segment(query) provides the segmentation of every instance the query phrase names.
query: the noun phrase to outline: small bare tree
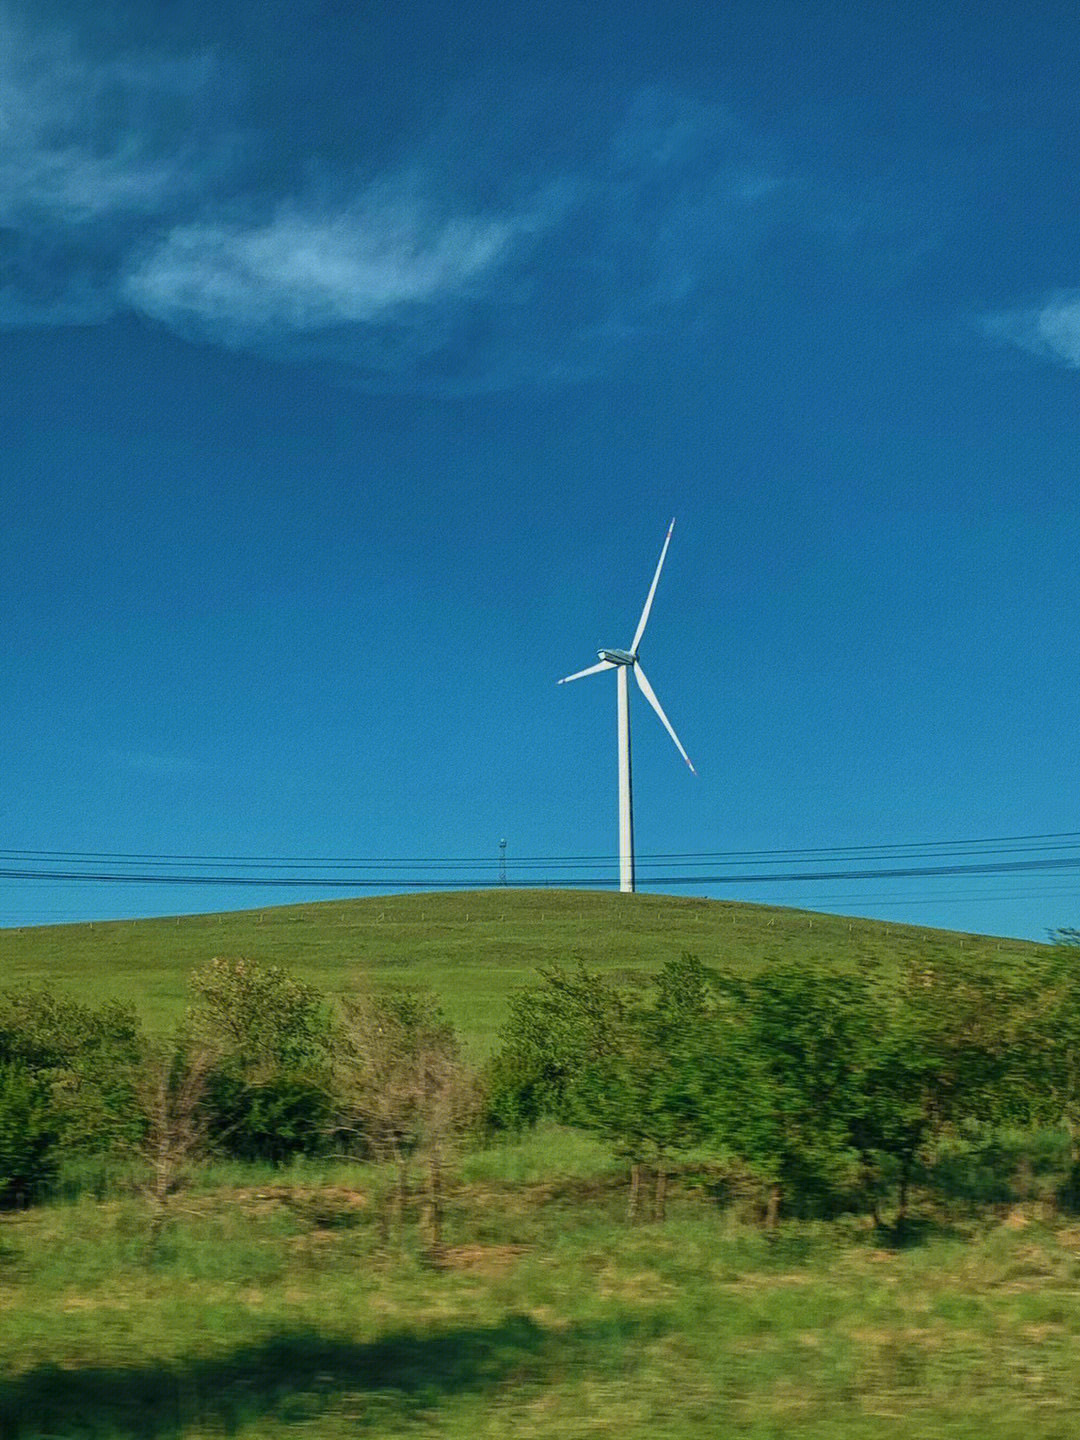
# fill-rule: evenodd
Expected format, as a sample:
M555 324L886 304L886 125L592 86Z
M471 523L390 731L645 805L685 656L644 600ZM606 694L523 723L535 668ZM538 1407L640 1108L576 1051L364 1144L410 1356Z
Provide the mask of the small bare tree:
M188 1050L182 1043L148 1048L141 1070L137 1089L146 1127L138 1151L151 1169L146 1189L152 1207L151 1242L157 1242L165 1225L170 1198L181 1186L185 1169L204 1154L207 1147L207 1123L203 1104L212 1056L207 1049Z
M443 1251L444 1169L447 1149L464 1130L475 1111L475 1085L460 1058L455 1033L432 998L420 992L400 990L347 998L343 1003L343 1016L335 1049L340 1132L354 1135L365 1152L394 1167L395 1179L382 1220L384 1237L402 1234L414 1163L423 1159L426 1179L422 1225L428 1256L437 1261Z

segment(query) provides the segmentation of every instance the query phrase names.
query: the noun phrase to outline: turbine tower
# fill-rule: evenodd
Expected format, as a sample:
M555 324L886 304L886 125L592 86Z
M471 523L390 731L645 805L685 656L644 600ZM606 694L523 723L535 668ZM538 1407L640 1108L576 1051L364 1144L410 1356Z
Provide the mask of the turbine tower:
M638 661L638 650L649 616L675 522L673 518L667 532L659 560L632 643L628 650L603 649L598 652L599 663L563 678L557 683L564 684L604 670L617 669L618 756L619 776L619 834L620 892L631 893L635 890L628 674L632 671L639 688L657 714L692 773L696 771L661 706Z

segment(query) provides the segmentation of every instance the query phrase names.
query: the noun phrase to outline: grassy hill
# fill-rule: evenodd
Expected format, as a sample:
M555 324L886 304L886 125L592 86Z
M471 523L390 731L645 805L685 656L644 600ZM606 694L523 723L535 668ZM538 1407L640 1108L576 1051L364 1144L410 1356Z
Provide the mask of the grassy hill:
M607 973L653 967L689 951L708 964L722 960L753 967L773 957L832 956L840 963L891 956L933 945L963 948L998 964L1042 948L1032 943L747 904L649 894L629 896L587 891L506 889L321 902L215 915L0 930L0 986L48 982L91 999L116 998L134 1001L149 1028L165 1027L186 1005L188 973L216 956L242 956L288 966L330 994L341 994L362 983L412 982L431 986L472 1046L485 1050L503 1018L507 994L533 980L538 965L577 960Z

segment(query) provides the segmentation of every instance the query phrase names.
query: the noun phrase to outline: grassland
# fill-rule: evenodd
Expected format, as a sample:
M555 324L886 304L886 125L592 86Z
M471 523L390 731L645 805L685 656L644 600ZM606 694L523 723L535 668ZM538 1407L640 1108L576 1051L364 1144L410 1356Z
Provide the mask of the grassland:
M1062 1157L1017 1175L1005 1148L956 1186L950 1204L921 1205L904 1247L889 1246L861 1217L783 1225L769 1237L734 1205L720 1206L705 1177L674 1177L667 1224L624 1225L624 1175L593 1139L551 1126L519 1141L461 1154L450 1168L445 1261L427 1264L412 1232L388 1245L376 1217L391 1177L376 1168L315 1161L281 1171L214 1164L196 1172L156 1244L135 1171L72 1172L52 1202L0 1217L0 1440L79 1436L89 1440L320 1437L616 1437L627 1440L736 1436L752 1440L939 1440L1072 1440L1080 1407L1080 1225L1055 1209L1048 1177ZM500 891L295 906L233 915L0 932L0 985L49 980L84 997L132 999L150 1027L164 1027L182 1011L190 969L222 954L287 964L333 995L360 983L406 980L431 985L478 1052L489 1046L510 993L546 962L581 960L608 973L652 967L685 952L755 967L775 957L826 955L842 965L928 946L962 946L996 965L1032 950L1026 944L781 910L668 897Z
M0 1433L8 1440L55 1436L112 1437L311 1436L572 1437L770 1437L924 1440L945 1436L1071 1440L1080 1407L1080 1228L1019 1213L927 1227L915 1245L887 1249L862 1222L785 1226L773 1240L717 1208L701 1190L676 1190L667 1225L628 1228L618 1221L623 1201L605 1157L578 1138L551 1134L467 1158L457 1177L444 1265L428 1266L411 1247L382 1248L370 1213L383 1176L364 1168L336 1166L272 1173L217 1170L186 1196L162 1243L151 1251L142 1202L130 1196L55 1204L4 1218L0 1228Z
M93 999L132 999L149 1028L162 1028L178 1017L187 1001L187 976L216 955L247 957L290 967L332 996L361 984L403 981L431 986L473 1048L486 1049L503 1018L508 994L533 979L539 965L580 960L605 973L652 968L689 951L708 964L721 959L752 967L768 959L820 955L850 964L862 957L894 956L932 943L963 947L996 965L1037 948L1033 944L783 909L683 897L507 890L334 901L208 916L0 930L0 985L49 982Z

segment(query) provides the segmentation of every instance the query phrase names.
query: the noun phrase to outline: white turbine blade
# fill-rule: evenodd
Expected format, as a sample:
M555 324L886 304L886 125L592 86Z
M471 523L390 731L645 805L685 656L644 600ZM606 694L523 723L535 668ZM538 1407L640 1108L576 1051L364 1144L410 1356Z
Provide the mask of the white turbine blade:
M650 703L668 732L692 773L696 774L694 767L659 702L647 679L639 665L633 665L633 670L639 687L645 697Z
M601 662L586 669L562 678L556 683L563 684L581 678L588 675L616 667L613 662L607 661L601 661Z
M669 527L658 563L638 625L629 651L635 655L647 624L655 593L670 541L675 521L674 517Z

